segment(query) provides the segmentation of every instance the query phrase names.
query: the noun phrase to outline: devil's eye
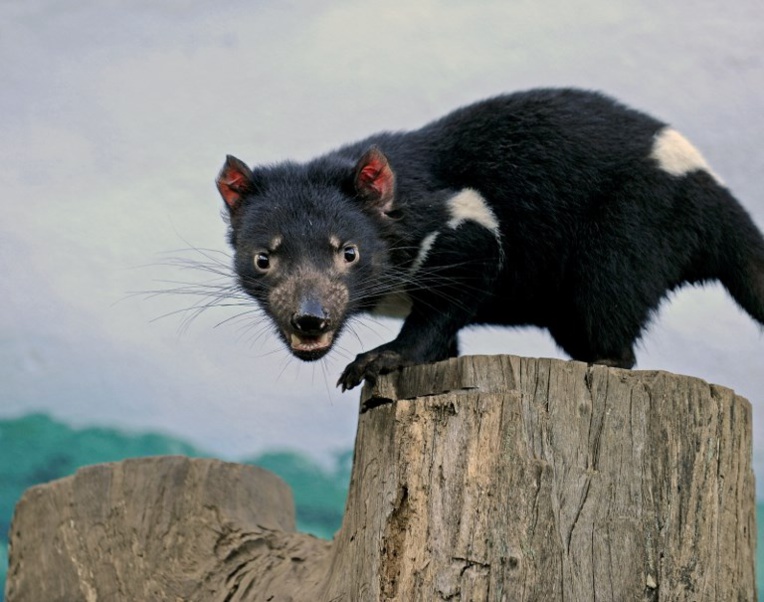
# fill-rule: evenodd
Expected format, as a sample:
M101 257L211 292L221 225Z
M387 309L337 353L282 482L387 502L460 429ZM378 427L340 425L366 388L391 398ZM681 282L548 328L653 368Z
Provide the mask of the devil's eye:
M255 266L258 270L263 272L267 271L270 267L270 262L269 253L262 251L255 254L254 258L254 262Z
M358 249L356 245L346 245L343 249L343 257L346 263L353 263L357 261L360 257Z

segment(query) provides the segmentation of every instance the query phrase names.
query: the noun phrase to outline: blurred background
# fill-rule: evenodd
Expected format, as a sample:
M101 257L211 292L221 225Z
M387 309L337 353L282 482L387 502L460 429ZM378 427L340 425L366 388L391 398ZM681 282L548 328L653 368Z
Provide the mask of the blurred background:
M329 537L341 518L356 422L358 389L342 395L333 386L344 365L357 353L395 337L399 325L393 321L367 321L320 364L299 364L245 307L222 307L213 298L229 282L226 230L213 180L228 152L252 164L310 157L380 130L413 129L463 104L495 94L538 86L575 86L603 91L673 124L696 145L764 229L764 201L759 180L764 170L763 64L764 6L759 0L742 0L722 6L710 0L475 1L395 0L379 3L301 1L108 1L0 1L0 562L2 579L11 509L24 487L73 472L78 465L154 453L182 453L256 462L284 476L296 490L300 528ZM754 404L754 459L760 498L764 498L764 337L760 328L717 286L682 290L665 303L637 350L638 367L689 374L733 388ZM545 331L479 328L462 336L462 352L562 357Z

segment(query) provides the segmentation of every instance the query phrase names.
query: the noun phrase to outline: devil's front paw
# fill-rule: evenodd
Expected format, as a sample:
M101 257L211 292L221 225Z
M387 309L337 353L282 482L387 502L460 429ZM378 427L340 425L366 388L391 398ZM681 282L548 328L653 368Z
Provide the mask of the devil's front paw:
M346 367L336 385L341 387L343 392L353 388L361 383L364 379L371 384L375 383L378 376L395 370L411 363L405 360L401 354L392 350L379 348L358 355L354 361Z

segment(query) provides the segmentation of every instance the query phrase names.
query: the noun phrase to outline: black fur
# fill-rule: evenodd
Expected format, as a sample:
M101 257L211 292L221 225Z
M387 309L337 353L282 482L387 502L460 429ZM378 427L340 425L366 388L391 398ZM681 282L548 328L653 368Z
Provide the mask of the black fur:
M296 356L314 360L327 352L349 316L376 308L386 293L404 291L413 303L397 339L357 357L343 372L338 383L345 389L401 366L440 360L457 354L456 333L467 324L534 325L547 328L557 343L574 359L629 368L635 363L634 345L666 293L685 283L720 280L743 309L764 325L764 239L744 209L706 168L673 175L650 156L665 124L596 93L566 89L538 90L497 97L460 109L414 132L378 134L304 164L287 163L251 170L230 156L217 182L230 210L235 266L242 287L261 303ZM448 200L467 188L478 191L498 221L500 236L479 220L466 220L451 228ZM424 239L437 230L436 240L419 269L411 271ZM259 251L268 255L265 273L252 263ZM360 256L348 262L348 246L355 246Z

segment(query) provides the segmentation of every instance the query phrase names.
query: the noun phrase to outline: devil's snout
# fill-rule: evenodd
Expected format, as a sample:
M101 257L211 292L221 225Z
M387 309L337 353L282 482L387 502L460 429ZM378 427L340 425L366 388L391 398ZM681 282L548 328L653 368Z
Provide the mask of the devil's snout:
M314 298L306 298L302 300L298 309L292 316L290 321L295 330L305 335L311 335L315 336L331 330L331 322L327 313L318 300Z
M283 281L269 293L269 303L274 318L292 354L305 361L314 361L325 355L331 348L336 334L341 328L348 296L347 288L340 281L334 281L319 274L306 273L302 271L295 274Z

